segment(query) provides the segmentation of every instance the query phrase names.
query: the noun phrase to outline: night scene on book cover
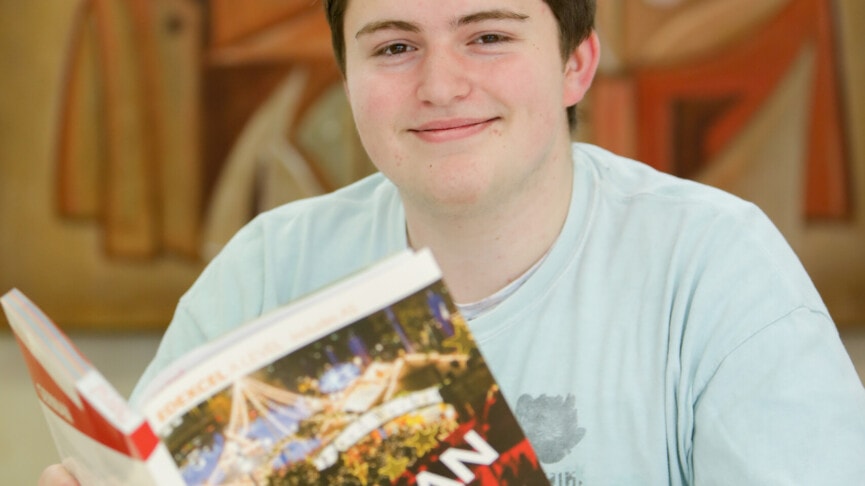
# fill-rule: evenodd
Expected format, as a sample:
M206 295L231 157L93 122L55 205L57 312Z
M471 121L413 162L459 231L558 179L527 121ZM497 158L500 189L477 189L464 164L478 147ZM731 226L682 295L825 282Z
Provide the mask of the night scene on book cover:
M548 484L537 459L475 345L464 319L454 308L441 281L303 347L235 381L159 431L188 484L302 485L307 484L451 486L455 485Z

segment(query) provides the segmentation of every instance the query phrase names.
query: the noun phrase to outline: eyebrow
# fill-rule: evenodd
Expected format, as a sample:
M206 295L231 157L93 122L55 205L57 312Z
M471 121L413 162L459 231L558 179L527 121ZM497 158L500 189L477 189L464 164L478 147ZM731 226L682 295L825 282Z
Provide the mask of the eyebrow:
M507 20L526 21L530 16L507 10L496 9L494 10L482 11L464 16L452 23L456 26L463 26L489 20ZM395 30L416 33L421 31L421 27L412 22L397 20L383 20L366 24L356 33L355 38L383 30Z
M530 16L507 10L497 9L495 10L483 11L460 18L456 24L460 26L476 23L488 20L508 20L525 21L529 19Z
M360 36L374 33L383 30L392 30L405 31L415 33L420 32L420 27L413 23L405 21L393 20L384 20L382 21L372 22L367 24L356 33L355 38L359 38Z

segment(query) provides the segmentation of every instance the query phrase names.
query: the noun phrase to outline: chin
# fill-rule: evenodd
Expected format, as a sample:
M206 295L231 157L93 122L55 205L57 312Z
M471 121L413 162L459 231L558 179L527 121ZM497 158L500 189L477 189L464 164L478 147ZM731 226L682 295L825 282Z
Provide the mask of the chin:
M475 187L450 187L445 190L439 190L433 193L427 193L424 199L427 206L433 211L443 214L449 214L454 216L465 215L475 212L483 208L486 204L488 197L485 192Z

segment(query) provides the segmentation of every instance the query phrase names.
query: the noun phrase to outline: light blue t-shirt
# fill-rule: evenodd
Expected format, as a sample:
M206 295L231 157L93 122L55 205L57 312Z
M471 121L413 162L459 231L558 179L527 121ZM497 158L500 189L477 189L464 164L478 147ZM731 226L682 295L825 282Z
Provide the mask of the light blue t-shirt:
M500 304L469 322L479 346L554 485L677 484L790 484L865 485L865 392L825 307L794 253L771 223L755 206L718 190L670 176L590 145L574 144L574 189L568 216L558 240L532 275ZM142 383L187 350L250 319L407 247L404 215L397 189L379 173L328 195L288 204L257 217L234 237L183 298Z

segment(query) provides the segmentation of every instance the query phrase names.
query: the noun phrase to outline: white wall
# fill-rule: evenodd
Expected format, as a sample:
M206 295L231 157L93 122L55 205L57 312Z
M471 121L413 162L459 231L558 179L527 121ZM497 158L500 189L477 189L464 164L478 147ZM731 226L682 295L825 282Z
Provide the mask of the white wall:
M56 461L57 455L40 411L22 358L15 342L8 333L0 333L0 422L0 476L2 484L19 485L35 484L39 474L45 465ZM155 334L129 335L125 334L109 335L85 335L72 335L74 342L124 395L128 395L156 348L159 336ZM842 337L862 379L865 383L865 325L861 329L842 331Z

